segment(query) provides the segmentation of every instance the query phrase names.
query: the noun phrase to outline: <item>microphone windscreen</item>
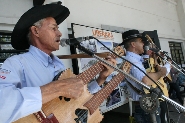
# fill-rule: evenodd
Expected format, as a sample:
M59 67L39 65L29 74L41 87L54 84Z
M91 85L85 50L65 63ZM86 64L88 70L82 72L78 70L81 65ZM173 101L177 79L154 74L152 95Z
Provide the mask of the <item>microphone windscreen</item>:
M144 46L144 50L148 51L149 50L149 46Z
M60 40L60 44L62 47L67 46L66 41L68 39L63 38Z
M151 48L148 49L156 53L160 51L159 49Z

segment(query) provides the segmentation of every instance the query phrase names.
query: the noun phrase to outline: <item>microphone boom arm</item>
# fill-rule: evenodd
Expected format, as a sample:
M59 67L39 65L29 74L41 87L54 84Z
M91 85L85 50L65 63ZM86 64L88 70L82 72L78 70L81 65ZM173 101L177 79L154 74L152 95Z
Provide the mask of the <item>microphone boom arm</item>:
M158 54L160 53L153 52L160 57L160 58L166 62L167 62L177 70L183 74L184 76L185 74L184 72L183 72L173 64L168 61L165 59L160 55ZM173 58L170 58L170 57L165 54L167 53L163 54L168 58L169 58L171 59L173 63L175 63L172 59Z

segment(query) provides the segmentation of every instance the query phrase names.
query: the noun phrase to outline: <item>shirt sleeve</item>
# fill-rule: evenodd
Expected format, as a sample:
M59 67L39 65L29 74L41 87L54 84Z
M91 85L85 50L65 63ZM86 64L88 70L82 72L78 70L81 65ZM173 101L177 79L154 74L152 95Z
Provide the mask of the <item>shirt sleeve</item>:
M21 65L20 62L16 61L13 62L13 65L11 61L16 59L9 59L5 61L0 69L0 114L0 118L2 123L9 123L15 121L20 118L28 115L38 111L41 109L42 103L42 99L40 87L22 87L25 83L22 82L22 79L24 79L23 70Z
M162 67L165 67L167 69L166 76L169 74L171 67L172 66L168 63L167 63Z
M139 64L134 64L140 68L140 70L138 68L134 66L131 68L131 74L133 77L137 78L139 81L142 81L143 77L145 76L146 71L145 68L142 65ZM143 70L141 71L141 70ZM142 71L144 71L142 72ZM144 73L143 72L144 72Z
M93 80L95 81L90 82L88 85L88 90L89 90L91 94L93 94L99 91L100 89L101 91L101 87L98 85L97 81Z

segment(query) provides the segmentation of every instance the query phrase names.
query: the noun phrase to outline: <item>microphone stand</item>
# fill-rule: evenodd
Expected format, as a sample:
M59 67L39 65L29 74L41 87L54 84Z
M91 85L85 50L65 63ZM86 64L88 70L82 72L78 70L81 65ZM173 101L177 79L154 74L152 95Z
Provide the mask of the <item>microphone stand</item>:
M154 53L167 62L180 72L184 75L185 75L185 73L184 73L179 69L175 66L166 60L160 55L159 54L158 52L154 52ZM159 49L153 42L151 38L147 35L145 37L147 38L151 45L152 44L153 45L160 51L160 47ZM171 59L173 63L174 63L179 67L166 53L168 52L165 52L164 54L167 58Z
M152 46L154 46L158 49L159 49L160 52L160 48L158 48L153 42L151 38L147 35L144 36L148 39L148 40ZM162 58L163 60L165 59L161 56L160 56L158 52L155 52L155 54ZM180 70L176 68L176 67L166 60L166 62L167 62L174 67L179 71L182 72ZM170 102L167 100L165 101L167 110L168 110L167 102L167 101ZM174 106L177 110L176 104L174 104ZM167 117L169 117L168 111L167 112ZM167 57L165 52L164 55L168 58L170 56ZM169 120L168 118L168 122L171 122ZM170 57L170 59L171 59L171 58ZM184 74L184 73L183 72L183 74ZM176 103L176 102L175 101L175 103ZM179 112L179 111L178 110L178 112Z
M173 61L172 58L170 58L165 52L164 55L173 62L173 64L168 61L165 59L160 55L158 54L160 53L154 53L157 55L161 58L166 62L167 62L177 70L183 74L184 76L185 74L184 72L181 72L183 71L176 67L178 66L179 68L178 64ZM181 69L183 69L182 67ZM174 66L174 64L175 64L175 65Z

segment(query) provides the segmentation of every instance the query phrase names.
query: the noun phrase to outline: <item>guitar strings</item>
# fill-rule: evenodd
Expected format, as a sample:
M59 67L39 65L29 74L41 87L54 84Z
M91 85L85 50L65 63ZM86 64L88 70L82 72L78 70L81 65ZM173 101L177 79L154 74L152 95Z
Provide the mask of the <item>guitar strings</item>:
M77 116L79 116L77 119L75 119L75 121L79 122L81 119L84 120L84 119L82 119L84 115L87 114L88 117L88 109L85 109L85 111L82 113L82 111L80 111L77 113ZM119 68L120 68L125 65L124 63L125 63L125 61L121 62L121 65L119 65ZM80 116L79 114L81 114ZM87 118L86 116L85 118ZM95 111L96 111L97 109ZM82 113L82 114L81 113Z

